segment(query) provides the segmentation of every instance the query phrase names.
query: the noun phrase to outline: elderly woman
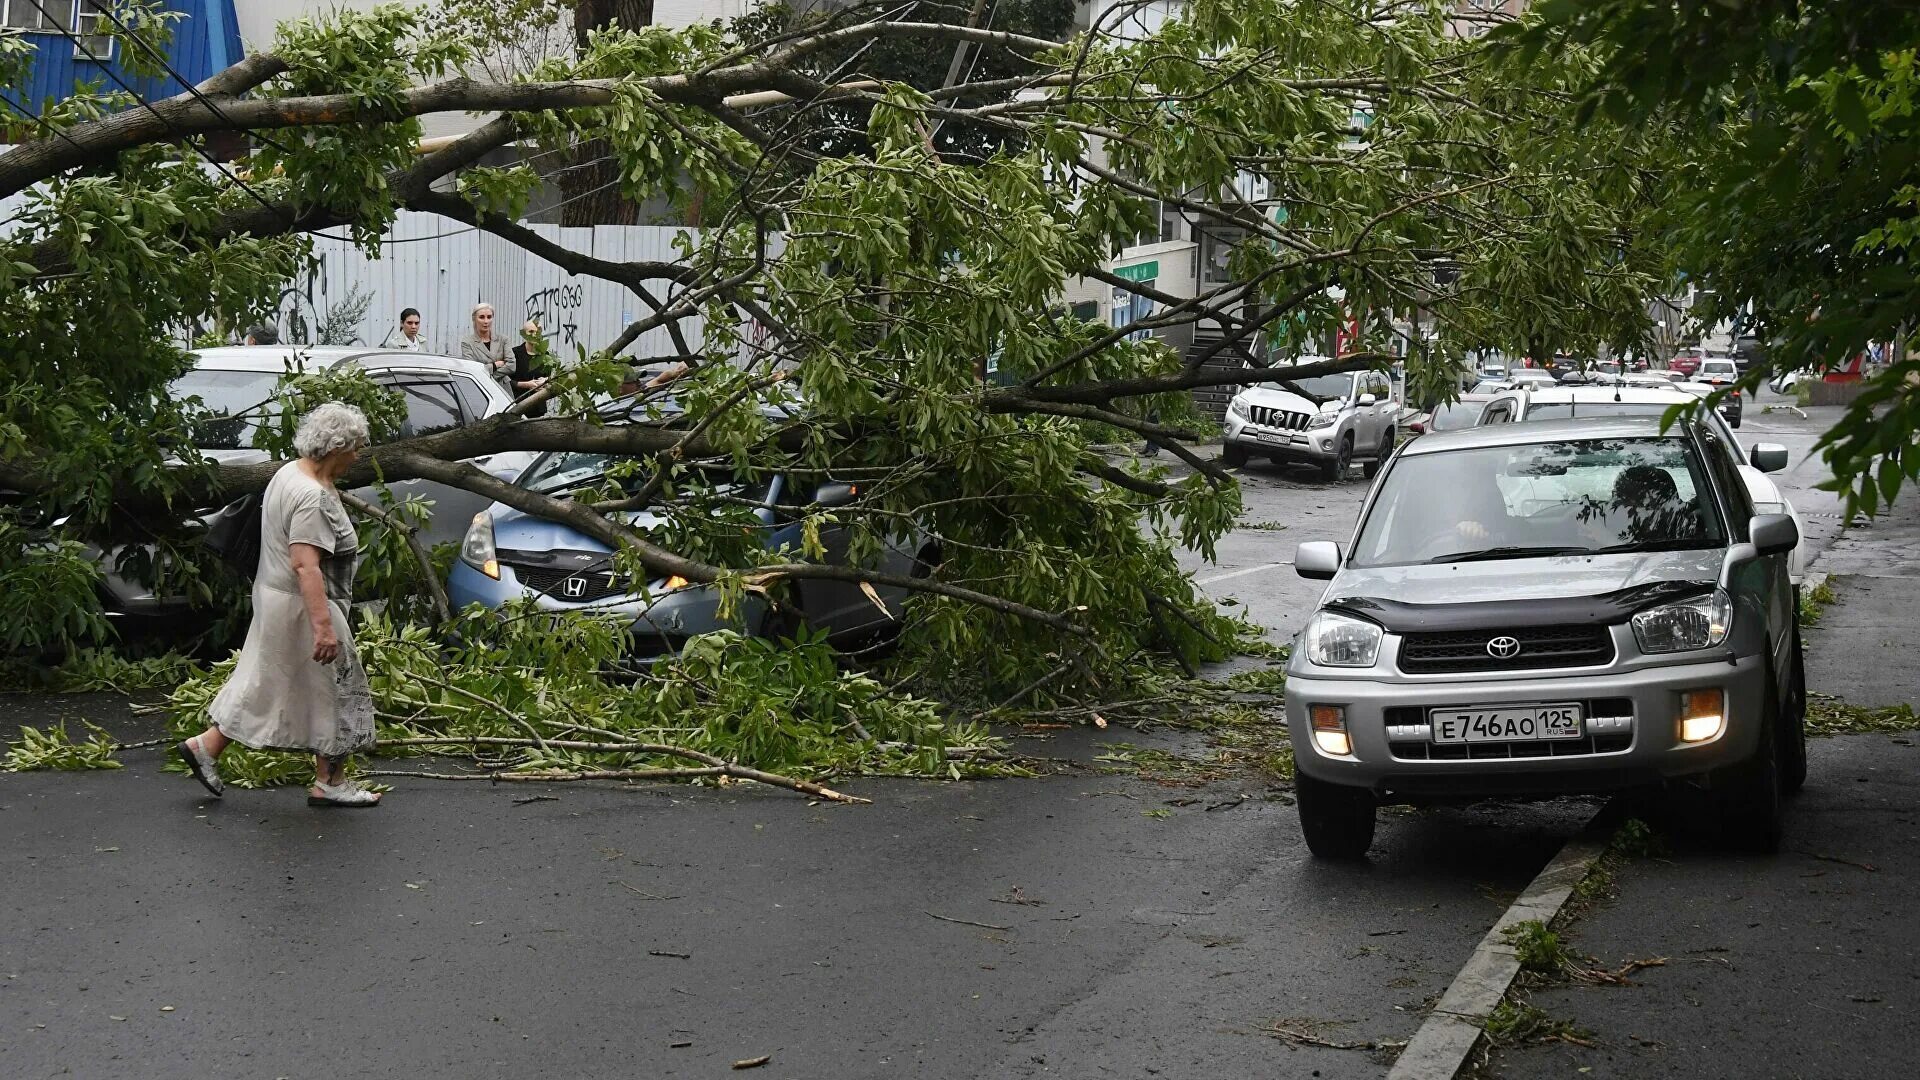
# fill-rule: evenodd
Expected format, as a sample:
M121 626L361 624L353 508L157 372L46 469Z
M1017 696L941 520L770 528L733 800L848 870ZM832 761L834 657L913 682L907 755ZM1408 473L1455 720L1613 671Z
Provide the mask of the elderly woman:
M307 801L314 806L365 807L375 805L381 796L344 777L347 756L372 747L374 720L369 684L350 637L347 618L358 555L357 536L334 486L369 442L368 422L358 408L330 402L314 409L298 425L293 443L300 457L277 470L262 496L261 551L252 597L252 621L233 672L210 706L211 727L177 746L192 775L217 797L224 791L216 762L230 741L256 748L309 752L315 755L315 780Z

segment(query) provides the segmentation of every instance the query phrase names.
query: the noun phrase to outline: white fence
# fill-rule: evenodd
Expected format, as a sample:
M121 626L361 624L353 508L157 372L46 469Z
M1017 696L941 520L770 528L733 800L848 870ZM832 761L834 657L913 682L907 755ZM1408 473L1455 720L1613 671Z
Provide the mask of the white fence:
M595 278L573 276L502 239L436 215L403 210L383 240L379 259L371 259L347 240L324 235L313 238L314 264L282 290L275 319L283 341L312 343L316 328L351 310L357 296L367 300L364 315L343 328L335 343L378 346L398 336L399 311L410 306L422 312L423 331L432 352L457 353L460 341L469 331L472 305L484 301L495 306L497 333L517 342L520 323L531 317L540 321L556 357L563 361L604 348L631 323L652 311L627 287ZM675 238L698 230L649 226L566 227L532 223L525 227L566 248L612 261L677 261ZM623 353L637 358L676 352L664 327L645 333ZM690 346L701 347L701 320L696 317L680 322ZM0 200L0 223L23 205L24 195ZM662 281L652 291L665 302L670 284Z
M384 239L379 259L371 259L345 239L314 238L314 265L282 292L277 325L284 340L304 340L336 310L354 303L356 295L371 300L364 314L337 343L379 345L399 336L399 311L410 306L422 312L423 333L433 351L453 353L470 329L471 307L482 300L494 305L497 333L516 341L520 324L528 318L539 320L557 357L565 361L582 349L590 353L606 346L631 322L652 313L627 287L595 278L573 276L502 239L432 214L402 212ZM679 256L673 241L687 229L645 226L565 227L536 224L526 227L565 248L613 261L675 261ZM666 329L656 328L641 336L625 353L634 356L662 355L674 351ZM681 322L690 343L698 347L701 322L696 318ZM653 287L655 297L665 300L668 282Z

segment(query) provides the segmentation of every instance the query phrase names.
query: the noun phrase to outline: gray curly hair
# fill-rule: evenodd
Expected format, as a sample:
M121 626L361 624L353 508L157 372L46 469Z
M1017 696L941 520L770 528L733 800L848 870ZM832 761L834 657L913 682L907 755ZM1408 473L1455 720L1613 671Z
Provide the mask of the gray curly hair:
M342 450L361 450L370 444L369 426L365 416L357 407L337 402L329 402L317 406L303 417L295 432L293 442L296 452L305 458L317 460Z

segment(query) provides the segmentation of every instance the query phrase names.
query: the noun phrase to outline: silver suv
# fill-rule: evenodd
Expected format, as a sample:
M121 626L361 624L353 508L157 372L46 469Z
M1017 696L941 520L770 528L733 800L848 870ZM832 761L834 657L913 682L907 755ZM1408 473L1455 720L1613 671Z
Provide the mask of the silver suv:
M1687 811L1736 845L1768 851L1779 843L1782 798L1805 781L1804 680L1787 555L1799 538L1791 516L1755 513L1728 438L1697 422L1662 431L1660 418L1623 417L1490 426L1426 435L1405 445L1373 487L1349 549L1323 541L1299 546L1296 572L1331 582L1291 653L1284 700L1296 755L1299 811L1309 848L1319 857L1358 858L1371 845L1376 805L1496 795L1535 795L1665 788Z
M1291 380L1272 386L1249 386L1232 398L1225 421L1222 460L1229 466L1244 466L1255 453L1279 462L1303 462L1317 464L1326 480L1342 479L1356 456L1365 459L1364 475L1371 479L1393 450L1397 410L1386 374L1364 371ZM1302 357L1300 363L1314 362L1324 358Z

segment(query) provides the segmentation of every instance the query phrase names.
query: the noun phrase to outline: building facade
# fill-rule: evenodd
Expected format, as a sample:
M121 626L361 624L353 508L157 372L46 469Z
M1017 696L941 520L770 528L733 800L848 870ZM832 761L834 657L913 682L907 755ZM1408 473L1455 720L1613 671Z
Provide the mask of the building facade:
M9 131L34 126L28 117L39 114L47 103L71 97L76 85L96 83L109 90L129 89L147 101L171 96L229 66L244 55L234 0L162 0L161 8L179 14L164 56L172 72L153 77L136 76L128 70L119 51L123 46L105 33L115 28L110 0L0 0L0 25L24 34L35 54L24 85L0 87L0 95L7 102L5 125Z

